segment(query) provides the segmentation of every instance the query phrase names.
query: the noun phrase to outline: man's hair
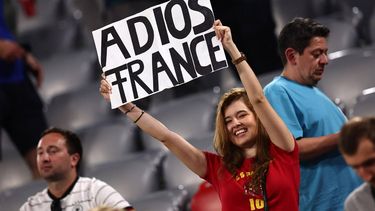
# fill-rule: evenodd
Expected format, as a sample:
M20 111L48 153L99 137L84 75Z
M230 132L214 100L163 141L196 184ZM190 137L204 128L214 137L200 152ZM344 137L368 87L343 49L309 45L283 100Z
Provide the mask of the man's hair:
M366 139L370 140L373 144L375 147L375 117L355 117L345 124L342 128L340 133L339 146L340 151L344 154L349 155L354 155L357 151L360 142Z
M48 134L53 133L57 133L61 135L65 140L67 148L68 153L71 155L78 153L80 157L76 167L77 172L79 170L82 158L83 152L82 145L80 140L78 136L74 133L70 131L55 127L51 127L51 128L45 130L41 135L41 137L43 137Z
M282 61L284 65L288 62L285 55L285 51L287 48L291 48L295 50L300 54L302 54L305 48L309 45L312 38L315 37L321 37L328 38L330 30L325 26L311 19L307 18L296 17L292 21L285 25L280 34L278 38L278 43L279 53Z

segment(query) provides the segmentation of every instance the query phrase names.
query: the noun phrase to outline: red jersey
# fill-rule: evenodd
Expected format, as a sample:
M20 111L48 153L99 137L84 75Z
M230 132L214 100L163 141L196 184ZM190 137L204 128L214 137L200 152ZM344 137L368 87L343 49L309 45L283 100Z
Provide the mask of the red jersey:
M299 195L300 171L298 149L297 142L292 152L287 152L279 148L272 143L270 145L270 153L272 160L269 165L269 169L266 178L266 190L269 210L276 211L298 211ZM221 157L215 154L208 152L204 152L207 160L207 175L203 178L213 185L219 196L222 207L222 211L257 211L264 210L264 201L262 195L257 195L245 194L244 185L252 174L250 171L251 164L254 162L254 158L245 159L240 169L238 169L238 175L235 179L228 170L227 171L223 165Z

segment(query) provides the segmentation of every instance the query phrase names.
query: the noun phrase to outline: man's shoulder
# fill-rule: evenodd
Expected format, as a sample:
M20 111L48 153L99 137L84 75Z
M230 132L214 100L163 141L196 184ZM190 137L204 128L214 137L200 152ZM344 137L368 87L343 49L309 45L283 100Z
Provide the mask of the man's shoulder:
M77 180L77 185L79 189L93 189L100 188L100 187L108 185L108 184L101 180L94 177L90 178L91 177L80 177L78 181Z
M47 189L43 189L45 190L40 191L33 195L29 197L28 197L27 201L23 204L21 210L23 210L22 208L30 207L34 207L40 205L42 205L44 203L50 202L51 200L48 195L47 193Z
M282 76L277 76L269 83L264 87L264 91L267 92L267 91L271 91L273 92L277 90L282 91L286 90L289 87L290 83L287 79L286 81Z
M372 205L368 204L373 201L372 198L371 190L371 186L370 184L365 182L350 193L350 195L346 198L345 203L346 210L355 210L360 207L363 208L370 206Z
M47 188L44 189L36 193L32 196L29 197L28 200L42 199L43 198L48 197L47 190Z
M276 86L279 86L281 82L281 78L282 80L281 76L276 76L272 81L267 84L264 88L272 87Z
M352 191L348 197L349 202L351 200L356 200L356 198L360 198L364 195L371 195L371 188L369 183L364 183Z
M272 81L264 87L264 92L267 97L276 96L281 96L283 92L284 93L288 93L290 88L288 84L288 81L284 80L283 77L279 76Z

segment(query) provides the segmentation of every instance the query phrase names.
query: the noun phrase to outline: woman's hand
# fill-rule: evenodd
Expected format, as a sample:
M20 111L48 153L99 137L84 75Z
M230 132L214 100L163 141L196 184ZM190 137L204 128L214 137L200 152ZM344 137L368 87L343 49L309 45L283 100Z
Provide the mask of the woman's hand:
M111 87L107 80L106 79L104 75L105 74L102 74L101 79L100 86L99 90L101 94L104 98L105 100L110 101Z
M222 43L225 49L228 50L228 46L229 47L232 45L234 45L232 38L231 31L229 27L227 26L223 26L220 20L215 20L213 27L215 31L217 37Z
M227 26L223 26L220 20L215 20L217 21L214 21L213 27L215 31L217 37L221 42L223 45L224 49L228 52L232 59L235 59L241 56L241 55L236 46L232 38L232 36L230 28Z
M112 92L110 84L109 84L104 75L103 73L101 76L101 79L100 86L99 90L101 94L104 98L106 100L109 102L110 100L110 95ZM131 103L127 103L123 105L118 108L124 113L127 114L130 109L135 105Z

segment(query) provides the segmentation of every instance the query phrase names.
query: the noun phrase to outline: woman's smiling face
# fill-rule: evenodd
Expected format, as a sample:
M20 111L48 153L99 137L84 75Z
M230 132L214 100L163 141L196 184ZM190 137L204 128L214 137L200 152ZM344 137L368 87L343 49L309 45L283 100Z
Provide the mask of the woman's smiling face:
M234 101L225 109L224 114L224 119L225 123L231 142L237 146L241 148L250 148L254 146L255 142L254 138L257 133L257 125L255 117L252 111L247 107L242 98L241 99Z

